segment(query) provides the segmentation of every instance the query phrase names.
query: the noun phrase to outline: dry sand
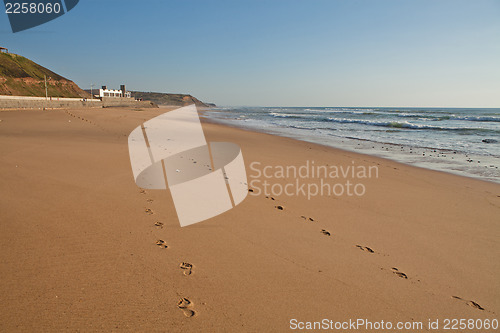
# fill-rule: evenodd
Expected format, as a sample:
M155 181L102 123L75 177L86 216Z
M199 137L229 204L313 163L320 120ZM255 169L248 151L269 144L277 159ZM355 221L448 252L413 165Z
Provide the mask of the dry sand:
M413 167L382 159L274 136L205 123L206 140L235 142L241 147L249 175L255 175L249 165L256 161L266 165L302 165L308 160L320 165L361 165L379 167L379 177L362 181L366 188L365 196L318 196L308 200L302 196L273 196L275 200L251 193L237 208L198 224L183 228L179 226L169 191L162 190L141 191L133 181L128 154L127 136L134 127L166 110L86 109L82 110L21 110L0 112L0 277L0 331L66 331L263 332L290 331L290 319L302 321L365 319L373 321L423 321L448 318L499 318L500 308L500 243L500 185ZM182 298L189 300L189 304L177 305ZM284 184L284 179L270 181Z

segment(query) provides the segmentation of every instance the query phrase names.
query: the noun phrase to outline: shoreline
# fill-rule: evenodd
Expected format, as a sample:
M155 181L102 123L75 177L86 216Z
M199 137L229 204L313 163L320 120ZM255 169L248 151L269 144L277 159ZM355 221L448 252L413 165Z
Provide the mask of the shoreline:
M269 135L313 144L327 148L336 149L345 152L369 156L397 163L403 165L416 168L443 173L448 175L452 175L494 184L500 184L500 177L488 178L471 174L466 172L462 172L455 170L447 170L443 168L434 168L430 166L425 166L425 163L417 164L400 160L379 154L374 154L367 151L357 151L346 146L335 146L314 141L310 141L270 132L264 130L240 126L233 123L218 121L218 119L211 118L208 116L204 115L203 111L200 111L200 118L202 123L206 123L224 126L245 131ZM369 142L369 145L376 144L380 146L389 145L395 148L402 145L387 142L387 143L354 138L345 138L343 139L361 142ZM446 150L426 147L420 147L418 148L414 148L416 151L420 150L420 154L422 151L439 152L445 151L452 154L455 151L451 149ZM468 158L468 155L463 154L463 157Z

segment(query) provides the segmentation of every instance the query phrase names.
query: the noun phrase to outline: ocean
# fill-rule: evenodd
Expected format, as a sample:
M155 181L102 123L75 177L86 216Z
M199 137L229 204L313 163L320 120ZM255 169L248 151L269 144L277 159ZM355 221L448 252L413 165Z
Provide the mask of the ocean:
M230 125L288 137L339 148L378 156L417 166L448 172L500 183L500 108L409 108L331 107L222 107L207 111L203 114L212 120Z

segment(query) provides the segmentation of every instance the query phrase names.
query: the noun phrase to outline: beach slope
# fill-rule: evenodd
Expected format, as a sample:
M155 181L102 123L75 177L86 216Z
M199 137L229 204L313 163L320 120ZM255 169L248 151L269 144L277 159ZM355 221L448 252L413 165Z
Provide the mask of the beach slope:
M127 145L128 134L143 122L162 113L165 109L88 109L84 110L17 110L0 112L0 299L0 331L81 331L246 332L286 332L296 322L367 320L374 322L422 322L424 332L429 320L439 319L441 328L446 318L497 318L500 311L500 268L498 257L500 250L500 185L405 165L387 160L279 137L208 123L203 124L207 140L232 142L241 146L252 192L235 208L221 215L185 228L180 228L170 193L164 190L142 190L135 185L131 170ZM330 182L363 184L364 195L315 195L308 198L301 193L292 196L262 193L262 181L284 185L297 181L296 177L257 177L264 167L290 166L301 167L309 162L319 166L359 166L378 170L370 177L328 177ZM303 177L301 183L319 182L317 178Z

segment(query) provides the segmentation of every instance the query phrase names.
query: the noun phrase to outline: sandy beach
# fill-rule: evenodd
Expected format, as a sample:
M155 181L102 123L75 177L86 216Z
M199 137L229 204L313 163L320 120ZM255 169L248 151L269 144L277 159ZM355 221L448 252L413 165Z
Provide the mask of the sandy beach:
M80 331L187 332L286 332L291 330L292 321L306 323L326 319L341 322L362 319L374 322L423 322L423 328L412 331L442 331L446 319L499 319L500 307L500 242L500 185L478 180L410 166L388 160L261 133L252 132L208 122L203 123L207 140L233 142L241 147L252 192L234 209L201 223L180 228L169 190L143 190L137 187L132 176L127 143L128 134L143 122L166 111L162 109L110 109L10 110L0 112L0 229L0 332ZM258 190L264 178L256 175L266 166L275 171L277 166L304 166L308 161L318 166L357 166L378 171L369 177L349 174L330 181L362 184L363 195L331 194L310 196L265 194ZM284 186L297 180L273 174L267 182ZM429 330L428 321L439 321L439 330ZM302 183L318 182L318 178L305 178Z

